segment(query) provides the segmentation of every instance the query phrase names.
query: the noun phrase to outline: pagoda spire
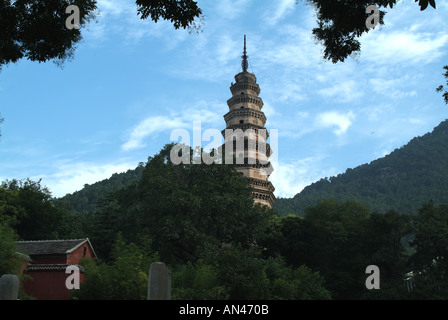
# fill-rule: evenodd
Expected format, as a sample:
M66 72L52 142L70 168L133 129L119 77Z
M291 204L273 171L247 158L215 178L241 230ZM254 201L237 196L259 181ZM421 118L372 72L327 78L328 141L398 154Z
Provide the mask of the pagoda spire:
M242 66L243 72L247 72L248 68L248 58L246 50L246 35L244 35L244 49L242 59Z
M265 127L266 121L266 116L262 110L263 102L259 96L260 90L255 74L247 71L249 66L246 45L246 36L244 36L244 49L242 57L242 71L235 76L235 83L232 82L230 89L232 96L227 102L230 111L223 116L226 123L226 127L222 132L226 142L220 149L225 153L226 160L233 161L234 157L236 161L236 171L246 177L251 188L251 193L255 204L272 208L276 199L274 193L275 189L269 178L274 168L268 158L272 155L272 150L269 143L266 142L269 136Z

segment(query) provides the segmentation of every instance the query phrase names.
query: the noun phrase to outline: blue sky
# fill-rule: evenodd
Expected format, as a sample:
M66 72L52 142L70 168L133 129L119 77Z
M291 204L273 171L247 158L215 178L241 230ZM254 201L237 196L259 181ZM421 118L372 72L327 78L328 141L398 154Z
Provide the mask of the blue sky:
M229 111L226 102L231 96L229 88L236 74L241 71L243 36L247 34L247 46L251 71L256 74L261 90L268 131L278 129L278 161L271 179L276 189L276 197L292 197L310 183L382 157L411 140L430 131L447 117L448 108L435 88L444 83L442 67L448 64L448 2L437 1L437 10L429 8L422 12L413 0L402 1L386 15L385 24L361 38L362 50L358 56L337 64L322 60L322 46L313 39L311 32L316 25L314 11L301 1L295 4L295 0L203 0L198 2L204 13L204 23L199 34L174 29L170 23L139 20L134 0L99 0L100 17L83 30L83 40L78 46L73 61L66 62L62 70L52 63L39 64L24 60L3 68L0 74L0 113L6 119L1 126L0 151L0 180L29 178L41 181L57 197L80 190L86 183L90 184L135 167L159 151L170 139L171 132L176 129L193 130L193 121L201 121L201 129L225 129L223 115Z

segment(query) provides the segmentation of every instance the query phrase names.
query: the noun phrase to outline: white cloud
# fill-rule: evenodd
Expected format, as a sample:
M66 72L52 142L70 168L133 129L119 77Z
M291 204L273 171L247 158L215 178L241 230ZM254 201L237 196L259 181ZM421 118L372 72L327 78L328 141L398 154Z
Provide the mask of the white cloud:
M279 115L269 102L264 101L264 104L262 110L267 118L267 121L272 121L272 118Z
M289 163L279 162L271 176L270 175L270 180L273 184L275 188L275 196L278 197L288 198L292 197L303 190L307 186L325 176L331 176L335 174L335 169L330 169L325 171L321 169L321 164L322 156L315 157L310 157Z
M273 68L273 66L278 69L294 70L294 69L307 67L315 70L316 66L321 60L321 56L320 47L315 43L311 34L311 30L303 27L299 27L295 25L286 25L279 30L277 38L271 40L263 39L263 47L258 50L258 51L263 53L256 59L266 68Z
M296 5L296 1L294 0L279 0L281 1L276 1L271 4L275 6L273 10L272 9L265 13L264 18L264 19L268 25L275 25L289 13L295 9Z
M409 77L405 76L407 77L393 79L389 79L373 78L369 80L371 87L375 92L388 97L396 99L399 99L407 97L412 97L417 95L416 90L408 90L410 82Z
M318 114L315 119L315 124L319 127L328 128L332 127L336 127L333 132L337 135L340 135L346 132L351 125L353 120L354 120L355 116L351 110L345 114L335 111L331 111Z
M372 32L366 35L362 41L363 49L362 57L377 64L391 64L402 63L406 61L413 63L429 63L437 59L445 53L448 42L448 34L445 32L429 33L421 32L419 33L408 29L406 30L398 30L385 33L381 32Z
M363 96L363 92L360 88L359 84L353 80L342 80L337 82L337 83L330 87L321 89L317 91L320 94L327 98L341 102L345 103L354 101L354 100L358 99Z
M216 2L217 8L216 10L220 13L220 17L224 18L225 19L234 19L245 13L246 9L251 3L251 1L245 0L221 0L217 1L215 0Z
M130 5L128 1L124 0L98 0L97 2L97 6L101 13L101 16L119 16L125 13L130 13L132 7L136 12L134 3Z
M174 118L172 119L166 116L155 116L153 117L149 117L139 123L132 131L128 140L122 146L122 150L127 151L141 148L145 146L145 139L152 135L156 135L163 131L172 129L183 128L187 125L182 119L178 118Z
M193 122L201 122L201 129L211 125L216 126L218 130L222 129L226 125L222 119L224 113L217 111L222 108L223 104L203 101L198 101L194 107L188 107L179 112L173 112L168 116L151 116L146 118L140 122L132 129L126 142L120 147L124 151L128 151L141 148L145 146L145 141L152 136L158 136L160 133L176 129L193 129Z
M65 195L82 189L85 184L92 184L108 178L113 174L127 171L129 169L134 169L138 164L126 162L113 164L102 164L87 162L82 162L74 163L68 160L58 162L53 166L56 168L55 172L49 175L36 177L31 177L31 179L37 180L42 178L42 183L49 188L53 197L61 197Z
M143 40L159 40L158 46L162 45L164 49L170 50L176 47L188 37L188 31L181 29L176 30L170 21L160 20L156 23L149 17L143 21L138 13L135 2L124 0L99 0L97 5L99 14L97 23L91 23L87 28L87 32L84 33L85 39L89 42L91 46L110 45L106 42L112 39L120 41L123 48L127 48L136 46Z
M213 59L224 65L237 60L237 53L242 52L242 43L240 39L236 39L232 37L228 34L222 34L218 39L217 45L215 49L215 53L213 55Z

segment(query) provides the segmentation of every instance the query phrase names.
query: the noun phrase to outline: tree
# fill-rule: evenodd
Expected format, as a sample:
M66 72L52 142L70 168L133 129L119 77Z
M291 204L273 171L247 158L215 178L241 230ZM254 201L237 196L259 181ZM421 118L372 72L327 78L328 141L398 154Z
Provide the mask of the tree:
M54 206L51 201L51 193L46 187L42 187L39 181L33 181L29 179L23 181L13 180L3 182L0 186L0 220L5 219L13 221L12 225L22 240L41 240L58 238L61 230L61 223L63 220L64 211Z
M208 259L216 263L217 277L220 284L225 288L229 295L229 299L240 299L249 300L253 299L262 300L280 299L285 300L316 300L331 299L331 294L325 287L325 282L322 276L304 265L297 267L287 265L281 257L269 258L262 258L261 249L255 246L244 248L239 245L229 245L223 246L214 252Z
M355 201L337 202L333 200L327 200L307 208L305 217L298 217L288 216L281 219L280 228L279 254L285 257L287 263L295 267L305 265L320 274L325 280L325 288L331 292L331 296L336 299L350 299L401 298L406 295L403 284L402 275L407 272L402 239L409 231L409 217L391 211L385 214L371 213L368 208ZM377 265L381 271L381 292L370 291L366 289L365 284L366 277L365 270L370 265Z
M80 29L68 29L65 24L66 19L69 17L66 13L66 8L70 5L76 5L79 9L80 26L84 26L88 21L94 17L94 11L96 8L96 0L76 0L72 1L64 0L19 0L15 1L5 0L0 0L0 68L10 63L14 63L23 58L28 59L32 61L43 62L54 59L61 62L72 57L75 49L76 45L82 38Z
M290 266L282 265L278 260L270 263L279 265L279 269L280 273L276 277L271 279L271 294L270 299L305 300L326 300L331 299L331 293L325 287L325 279L317 272L315 272L305 265L302 265L297 268ZM266 271L269 278L271 269L269 265Z
M183 164L175 165L169 160L172 144L164 147L159 154L149 158L139 183L114 194L97 215L98 222L97 235L106 238L113 237L119 230L128 241L139 243L146 237L150 238L153 246L167 263L178 263L195 262L219 243L241 243L245 245L252 243L262 236L264 231L274 215L273 211L265 207L255 206L247 179L238 173L234 165L210 164Z
M446 88L442 95L446 104L448 104L448 88L447 88ZM448 87L448 65L447 65L443 67L445 69L445 73L443 74L446 79L447 87ZM442 92L444 90L444 86L442 85L441 85L435 90L438 92Z
M110 264L103 262L98 263L90 259L83 259L80 264L85 268L85 280L80 289L75 292L75 298L82 300L143 300L147 298L148 275L151 263L159 261L157 253L150 254L146 249L125 241L119 233L113 245L112 260Z
M305 0L316 9L318 27L314 28L312 32L316 39L324 45L324 58L333 62L333 63L342 62L349 56L360 51L361 47L360 43L357 39L363 34L369 32L370 29L366 26L366 20L372 13L366 13L367 6L374 5L378 10L378 15L377 24L383 25L385 12L379 8L393 7L399 0ZM425 10L430 5L434 8L436 8L435 0L419 0L420 10Z
M80 23L81 27L85 25L96 16L96 0L19 0L15 1L5 0L0 0L0 68L4 65L26 58L32 61L45 62L53 59L57 62L61 63L73 56L77 44L82 38L80 29L66 29L65 22L68 17L65 9L70 5L76 5L80 10ZM313 29L312 33L325 47L324 58L335 62L344 61L348 56L360 51L360 44L357 38L370 30L366 27L367 14L365 9L370 5L374 5L378 8L393 7L399 0L305 0L316 9L318 27ZM199 30L201 24L196 21L202 18L202 9L198 7L197 2L193 0L136 0L137 12L141 19L151 18L156 23L160 20L170 21L176 29L180 28L194 30ZM429 5L436 9L435 0L417 0L421 10L425 10ZM384 24L384 11L379 10L378 24Z
M14 230L9 225L6 221L0 221L0 276L4 274L14 274L19 271L21 263L20 258L17 253L17 249L15 243L18 237Z
M23 58L33 61L44 62L52 60L59 64L73 57L77 45L82 38L81 29L97 16L96 0L19 0L15 1L5 0L0 0L0 68L10 63L14 63ZM203 13L194 0L136 0L137 10L142 20L150 17L155 23L161 19L170 21L176 29L181 28L196 28L195 19ZM66 20L71 17L65 11L69 5L75 5L79 10L79 18L80 28L74 28L70 29L66 27Z
M385 213L371 213L369 219L366 224L366 230L363 236L363 249L370 259L370 264L378 266L381 274L381 290L369 290L364 292L361 298L368 299L402 299L408 296L403 283L403 275L409 271L407 266L408 258L404 242L407 236L411 233L410 216L401 214L392 210Z
M361 248L362 238L369 215L369 209L361 204L354 201L338 202L331 200L322 202L317 205L306 209L305 218L311 237L308 241L310 255L302 263L308 266L314 270L319 271L326 280L327 288L331 291L334 298L339 299L349 299L358 295L361 291L365 289L361 280L363 276L363 270L372 263L366 259L366 254Z
M392 210L402 213L416 215L422 203L432 198L435 204L448 203L448 173L446 169L448 165L448 134L448 120L444 120L430 132L422 136L413 138L410 142L382 158L375 160L368 164L364 164L352 169L348 169L345 173L318 181L308 186L292 199L277 199L274 206L281 216L291 213L302 216L306 207L315 205L320 201L333 198L342 201L352 199L360 202L369 207L371 211L382 213Z
M219 283L218 274L218 267L212 264L206 263L201 259L194 264L190 262L179 267L172 275L172 298L175 300L225 300L229 298L228 288L227 288Z
M448 282L446 276L448 269L448 205L441 205L437 207L431 201L422 205L414 222L415 228L415 239L413 243L415 247L416 252L411 258L412 276L412 281L415 286L412 294L412 298L425 299L448 299Z
M348 57L361 52L361 45L358 39L362 34L369 32L371 28L367 26L367 19L375 19L375 23L371 26L376 26L377 24L384 25L384 20L385 12L379 8L393 7L399 0L305 0L316 9L317 17L317 21L318 27L313 29L312 32L317 41L321 42L324 47L323 57L335 63L342 62ZM415 0L423 11L430 6L436 10L436 4L435 0ZM368 7L372 5L376 6L378 16L374 16ZM444 90L443 96L445 103L448 104L448 91ZM444 88L441 84L435 91L442 92ZM445 66L446 73L444 75L448 80L448 66Z
M52 60L59 64L73 57L77 45L82 38L81 29L96 17L97 11L96 0L0 0L0 68L10 63L14 63L23 58L33 61L44 62ZM151 18L155 23L161 19L170 21L176 29L181 28L196 28L195 18L200 17L202 13L195 0L136 0L138 14L144 19ZM80 28L74 28L70 29L66 27L66 20L71 17L66 12L68 5L75 5L79 10L79 18Z
M197 6L197 2L192 0L135 0L138 8L138 14L141 14L141 19L146 19L150 16L153 21L156 22L161 19L170 21L176 29L183 28L195 28L194 20L202 15L202 10Z
M443 259L448 259L448 205L441 205L437 208L431 200L430 202L423 204L419 211L418 215L415 219L415 239L414 244L417 251L413 258L413 263L416 268L420 269L431 264L433 260L438 258Z

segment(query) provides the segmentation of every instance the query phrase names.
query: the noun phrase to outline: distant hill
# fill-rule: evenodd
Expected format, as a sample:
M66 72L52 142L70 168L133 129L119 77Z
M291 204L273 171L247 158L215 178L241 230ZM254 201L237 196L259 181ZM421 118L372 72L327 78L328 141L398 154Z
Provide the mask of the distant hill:
M292 198L278 198L274 206L281 216L289 214L302 215L307 206L315 205L322 200L331 199L342 201L352 199L367 205L372 211L383 212L393 209L401 213L416 214L419 207L425 202L432 200L435 204L448 203L448 119L441 123L431 132L413 139L407 144L384 157L352 169L347 169L345 173L326 179L322 179L308 186ZM132 184L140 179L144 167L141 165L136 168L123 173L115 173L109 178L90 185L86 184L83 189L55 200L59 203L63 202L74 211L86 214L92 213L100 202L111 192L119 190Z
M434 204L448 203L448 119L438 125L433 131L422 136L414 138L407 144L384 157L352 169L347 169L345 173L326 179L322 179L308 186L292 198L288 199L282 198L277 200L274 206L281 215L292 214L303 215L305 207L316 204L321 200L333 198L338 201L355 200L367 205L372 211L383 212L393 209L401 213L416 214L423 203L433 199Z
M101 201L103 199L112 192L117 191L130 185L138 181L141 177L144 168L143 164L139 166L122 173L115 173L109 178L90 185L89 184L85 184L83 189L55 200L55 202L60 204L64 201L72 211L86 214L92 213Z

